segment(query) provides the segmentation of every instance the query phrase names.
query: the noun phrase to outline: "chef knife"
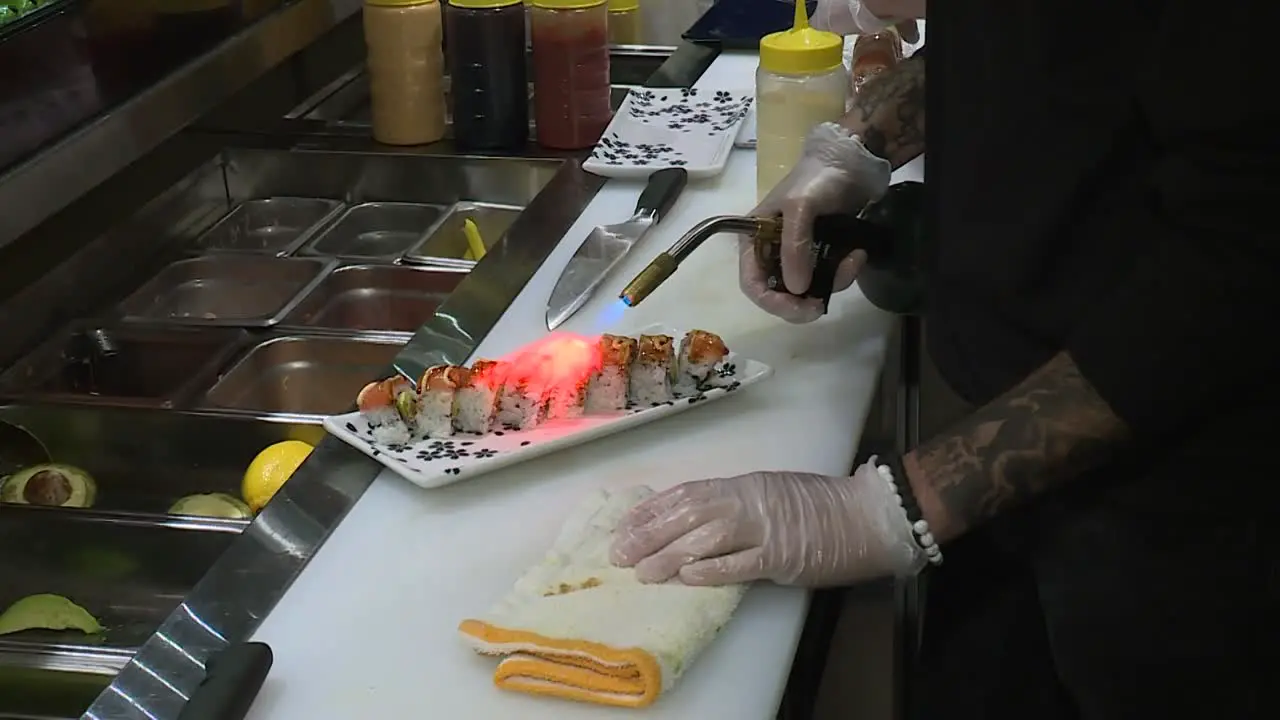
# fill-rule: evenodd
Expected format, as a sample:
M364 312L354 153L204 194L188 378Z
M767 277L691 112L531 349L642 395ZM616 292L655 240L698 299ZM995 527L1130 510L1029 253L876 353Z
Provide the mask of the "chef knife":
M245 642L232 645L210 657L206 662L206 677L193 693L179 715L177 720L243 720L247 715L265 679L273 661L273 656L269 646L259 642Z
M554 330L575 313L592 296L599 285L627 253L673 206L687 182L687 172L682 168L666 168L652 173L638 200L633 216L624 222L594 228L579 247L558 280L550 296L546 317L548 330Z

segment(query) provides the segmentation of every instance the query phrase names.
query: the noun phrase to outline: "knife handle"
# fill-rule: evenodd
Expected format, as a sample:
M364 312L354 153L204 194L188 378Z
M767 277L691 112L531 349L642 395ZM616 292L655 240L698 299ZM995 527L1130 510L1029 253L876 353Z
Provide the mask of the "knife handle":
M193 693L179 715L177 720L243 720L254 702L273 662L273 655L269 646L259 642L245 642L232 645L210 657L206 662L206 677Z
M660 221L672 207L687 184L688 174L684 168L672 167L656 171L649 176L646 186L640 195L635 210L635 215L639 215L653 213L655 222Z

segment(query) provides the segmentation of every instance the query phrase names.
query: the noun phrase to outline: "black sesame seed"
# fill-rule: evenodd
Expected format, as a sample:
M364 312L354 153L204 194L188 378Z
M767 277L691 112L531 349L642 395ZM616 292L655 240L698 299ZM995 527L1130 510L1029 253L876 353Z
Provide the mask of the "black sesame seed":
M522 447L527 446L531 444L531 441L522 441L520 444Z

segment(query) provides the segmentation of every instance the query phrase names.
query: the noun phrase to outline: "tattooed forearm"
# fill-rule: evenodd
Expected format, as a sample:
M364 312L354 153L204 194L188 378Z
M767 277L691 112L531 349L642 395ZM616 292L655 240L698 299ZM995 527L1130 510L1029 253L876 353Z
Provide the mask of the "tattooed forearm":
M925 64L923 55L914 55L896 66L868 80L858 93L852 109L841 123L861 137L864 143L871 152L887 160L896 169L925 151Z
M933 531L944 541L1013 506L1099 466L1128 436L1127 428L1083 377L1068 354L1061 353L1019 385L932 440L920 446L905 459L907 473Z

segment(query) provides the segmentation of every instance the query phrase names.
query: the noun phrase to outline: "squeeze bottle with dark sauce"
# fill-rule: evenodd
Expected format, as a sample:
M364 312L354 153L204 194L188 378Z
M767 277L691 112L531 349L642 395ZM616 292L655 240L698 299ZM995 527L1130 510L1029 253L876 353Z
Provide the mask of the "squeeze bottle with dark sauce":
M444 137L446 129L442 40L443 25L440 4L435 0L366 0L363 14L374 140L391 145L414 145L435 142Z
M529 135L529 104L526 59L525 9L522 0L451 0L446 16L446 31L450 39L447 56L450 71L454 142L462 149L517 149L527 143Z
M536 136L539 144L551 149L574 150L589 148L598 141L612 118L610 102L610 67L608 37L608 11L606 0L533 0L530 10L534 75L534 97Z

